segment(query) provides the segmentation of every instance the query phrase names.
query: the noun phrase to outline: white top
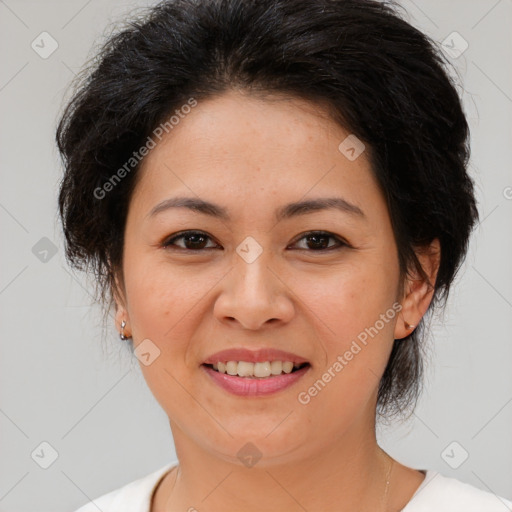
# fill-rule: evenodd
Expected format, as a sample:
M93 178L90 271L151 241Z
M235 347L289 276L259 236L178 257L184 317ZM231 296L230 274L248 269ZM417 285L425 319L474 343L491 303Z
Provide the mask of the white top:
M419 470L427 476L416 491L409 502L401 512L512 512L512 501L506 499L450 477L445 476L434 470ZM153 493L157 486L164 477L178 462L173 462L144 477L138 479L119 488L101 496L79 508L76 512L138 512L150 512L150 506Z

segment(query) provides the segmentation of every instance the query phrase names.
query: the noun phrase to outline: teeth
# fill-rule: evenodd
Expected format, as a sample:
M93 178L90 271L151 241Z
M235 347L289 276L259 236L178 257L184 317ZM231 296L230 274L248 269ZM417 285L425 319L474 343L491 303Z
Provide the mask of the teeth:
M292 369L293 371L294 364L291 362L286 361L288 362L282 362L282 368L285 373L291 373Z
M225 362L219 362L212 365L214 369L222 373L226 373L233 376L248 377L258 377L263 378L271 376L280 375L284 372L286 374L291 373L294 367L298 369L300 365L289 361L256 362L256 363L241 361L229 361Z
M254 376L254 363L242 361L238 363L238 368L237 370L238 376L243 377L247 377Z
M236 375L237 375L238 369L238 363L234 361L230 361L226 363L226 373L233 376Z
M274 375L278 375L282 373L282 362L280 361L273 361L270 363L271 369L271 374Z
M254 363L254 368L253 373L255 377L269 377L271 374L271 363L269 362L256 362L258 363Z

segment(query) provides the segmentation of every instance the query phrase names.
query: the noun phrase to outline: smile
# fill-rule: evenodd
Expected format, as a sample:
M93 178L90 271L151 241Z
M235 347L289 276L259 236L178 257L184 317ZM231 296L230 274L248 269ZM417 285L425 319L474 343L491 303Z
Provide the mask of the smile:
M310 367L310 363L295 363L288 361L257 362L255 363L243 361L228 361L211 364L204 364L200 366L218 386L231 393L240 396L265 396L285 389L291 386L304 376Z
M304 357L297 354L272 347L262 347L250 350L246 347L240 346L220 351L206 357L200 367L214 383L224 390L235 395L249 397L267 396L286 389L293 385L305 375L311 367L311 363Z

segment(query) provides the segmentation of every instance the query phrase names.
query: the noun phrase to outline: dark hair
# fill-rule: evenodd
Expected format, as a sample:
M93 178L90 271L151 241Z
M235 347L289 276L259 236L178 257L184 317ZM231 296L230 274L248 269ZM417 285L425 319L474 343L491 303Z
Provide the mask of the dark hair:
M385 195L397 244L402 278L413 269L429 282L414 252L438 237L441 245L441 258L430 309L439 305L444 307L450 286L465 257L470 233L478 217L472 181L465 170L469 159L469 130L455 86L444 67L447 61L432 40L398 16L396 3L365 0L173 0L154 5L145 16L129 22L122 30L111 36L79 79L79 89L65 108L55 136L66 167L58 199L66 242L67 262L81 270L93 270L102 303L112 310L116 274L121 276L125 219L140 163L100 200L94 192L110 179L166 118L193 97L197 101L218 96L233 88L255 95L278 93L310 101L326 107L329 115L365 143L374 173ZM406 339L396 340L379 387L377 409L383 418L415 407L420 393L423 371L422 345L425 319Z

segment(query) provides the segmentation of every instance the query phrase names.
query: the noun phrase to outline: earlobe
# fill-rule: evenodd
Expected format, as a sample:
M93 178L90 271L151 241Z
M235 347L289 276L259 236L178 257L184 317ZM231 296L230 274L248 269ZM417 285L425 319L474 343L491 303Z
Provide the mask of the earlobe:
M400 313L400 317L395 326L394 339L400 339L405 338L411 334L419 323L428 309L433 297L435 289L435 284L440 262L440 244L438 239L434 239L431 244L416 251L416 255L428 279L426 280L416 272L412 277L408 276L405 286L405 292L401 303L402 307Z

